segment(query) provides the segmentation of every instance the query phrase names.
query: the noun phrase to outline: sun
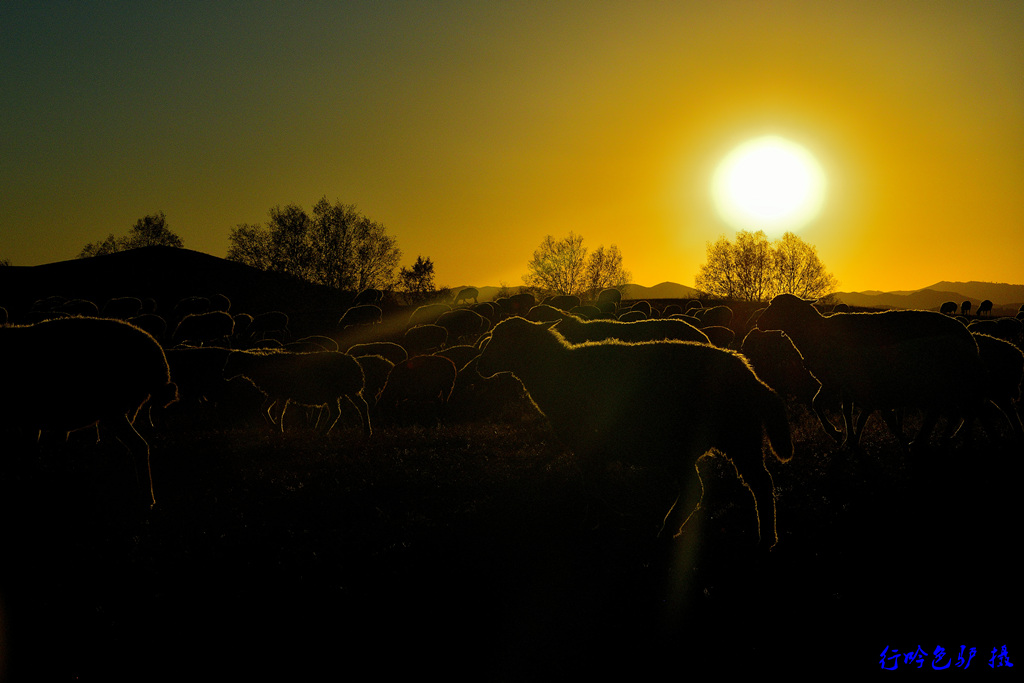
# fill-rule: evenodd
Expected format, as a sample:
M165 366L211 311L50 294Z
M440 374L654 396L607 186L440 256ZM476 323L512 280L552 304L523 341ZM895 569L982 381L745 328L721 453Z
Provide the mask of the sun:
M732 227L743 230L761 230L772 237L804 227L818 215L824 202L826 190L826 179L822 167L810 152L800 145L781 137L772 135L752 139L738 146L721 161L714 173L712 183L712 195L715 206L721 218Z

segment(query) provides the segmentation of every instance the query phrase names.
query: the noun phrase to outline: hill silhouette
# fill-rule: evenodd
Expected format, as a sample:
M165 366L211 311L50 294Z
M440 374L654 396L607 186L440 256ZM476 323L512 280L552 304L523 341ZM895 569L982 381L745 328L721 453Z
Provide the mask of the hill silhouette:
M13 266L0 268L0 302L16 321L30 309L34 301L52 295L87 299L101 306L110 298L124 296L155 299L160 313L169 313L177 301L186 296L224 294L232 301L232 312L260 313L269 310L281 310L306 321L311 326L333 325L352 298L352 294L313 284L288 275L260 270L246 265L188 249L156 246L129 250L107 255L58 262L36 266Z

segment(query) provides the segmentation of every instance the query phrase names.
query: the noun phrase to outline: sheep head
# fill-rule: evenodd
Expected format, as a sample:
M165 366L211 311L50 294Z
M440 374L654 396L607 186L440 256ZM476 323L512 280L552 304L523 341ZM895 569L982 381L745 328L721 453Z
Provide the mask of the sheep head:
M773 298L768 306L759 316L756 323L757 329L790 331L794 329L801 329L813 324L823 318L813 306L813 300L803 299L791 294L780 294Z

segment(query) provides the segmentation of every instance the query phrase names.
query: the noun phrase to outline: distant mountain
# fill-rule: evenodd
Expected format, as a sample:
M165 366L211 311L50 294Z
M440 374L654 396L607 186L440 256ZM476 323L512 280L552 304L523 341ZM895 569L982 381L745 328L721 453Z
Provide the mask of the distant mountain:
M1014 315L1024 299L1024 285L978 282L952 282L944 281L919 290L884 292L873 290L862 292L836 292L836 298L851 306L859 307L887 309L891 308L904 309L937 310L944 302L952 301L959 305L966 300L972 301L971 309L976 310L981 301L987 299L993 302L993 314Z
M671 282L664 282L652 287L646 287L635 284L626 284L623 289L623 298L632 300L647 299L696 299L699 293L696 289Z

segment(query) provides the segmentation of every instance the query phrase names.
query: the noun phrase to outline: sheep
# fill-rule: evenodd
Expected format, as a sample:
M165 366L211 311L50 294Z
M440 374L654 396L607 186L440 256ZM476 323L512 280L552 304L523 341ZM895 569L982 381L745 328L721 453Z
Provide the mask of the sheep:
M94 302L84 299L71 299L58 306L55 310L60 312L78 316L95 317L99 316L99 308Z
M578 344L593 341L617 340L627 342L635 342L669 340L692 341L706 344L710 343L708 337L701 331L684 321L671 319L644 320L631 323L616 321L585 321L570 315L564 315L555 329L571 343Z
M727 348L731 346L735 339L735 333L731 328L714 324L713 326L703 326L700 331L706 335L712 345L721 348Z
M618 321L625 323L629 323L641 321L649 319L649 316L645 314L643 310L630 310L623 313L618 316Z
M570 314L582 319L589 320L593 320L602 318L604 314L598 306L590 305L581 305L573 308L568 311Z
M457 376L457 369L451 360L442 356L426 355L411 358L393 367L378 400L378 409L392 420L397 419L400 412L404 412L406 418L431 418L439 421L454 388Z
M453 362L458 370L460 371L475 358L479 355L480 351L477 347L466 345L451 346L439 351L434 354L440 356L447 358Z
M117 297L109 299L102 308L102 316L109 318L129 319L138 316L142 311L143 304L140 298L127 296L125 297Z
M791 396L797 400L810 406L821 385L805 367L802 357L790 339L778 329L769 331L752 329L741 342L740 353L746 357L759 378L781 395Z
M990 315L993 307L993 302L986 299L981 302L978 307L976 315L980 318L983 314Z
M407 325L410 328L420 325L429 324L434 324L440 315L453 309L447 304L439 303L422 305L416 308L411 315Z
M851 312L848 304L840 302L835 304L832 308L831 313L847 313ZM955 314L956 307L955 303L951 302L949 303L953 303L953 308L951 312Z
M894 410L910 407L924 408L928 412L914 443L922 446L938 418L939 411L956 410L971 417L981 409L980 364L977 345L966 328L955 320L934 311L890 311L878 313L840 313L824 317L807 301L790 294L775 296L757 322L757 328L764 330L783 330L800 352L807 368L822 385L811 405L826 432L837 442L855 446L868 416L876 409L884 411L888 419ZM834 427L823 412L826 396L838 396L842 402L846 436ZM852 406L854 402L862 408L858 423L852 424ZM901 443L903 438L892 420L886 420Z
M187 347L167 349L165 352L172 379L178 387L179 395L182 402L200 403L206 401L216 401L225 389L227 383L222 373L232 349L210 346L207 347Z
M355 407L361 417L364 434L370 436L372 431L367 404L363 396L364 378L362 369L356 359L346 354L326 351L307 353L233 351L228 357L224 369L224 377L229 380L239 376L244 377L272 399L283 400L285 404L280 417L280 429L284 431L284 415L289 403L314 407L326 406L328 413L325 433L329 433L341 416L340 402L343 397Z
M149 334L123 321L88 317L58 319L25 326L7 326L0 328L0 356L10 364L18 363L17 372L9 367L0 399L0 423L6 426L31 428L37 436L43 428L69 432L101 425L110 429L132 454L143 491L150 507L155 506L149 446L132 424L145 404L164 408L178 399L177 386L173 383L163 349Z
M1018 443L1024 442L1024 428L1014 402L1019 400L1021 383L1024 376L1024 354L1014 345L1002 339L982 334L972 334L978 345L980 358L984 373L985 396L1001 410L1009 422Z
M453 306L457 306L461 302L468 302L469 298L473 300L474 304L478 303L479 292L477 288L473 287L467 287L462 289L456 294L453 302Z
M220 293L215 293L209 297L211 311L217 311L230 312L231 304L229 297Z
M290 337L291 333L289 329L289 317L286 313L279 311L268 311L255 315L252 319L247 328L249 337L254 340L261 340L265 338L270 334L286 339Z
M337 341L330 337L323 335L310 335L297 340L299 342L309 342L319 345L323 350L332 351L338 351L339 347Z
M382 319L382 311L378 306L371 304L365 304L354 306L347 309L337 324L338 329L343 329L349 326L362 325L369 325L381 323Z
M972 306L972 302L969 300L964 300L961 304L961 315L965 317L969 317Z
M733 311L728 306L722 305L718 305L710 308L700 309L700 313L697 317L702 321L702 327L707 326L730 326L733 318Z
M554 307L547 304L540 304L531 308L523 317L531 321L538 322L548 322L560 320L567 314L560 309Z
M399 363L407 359L408 354L405 348L400 345L393 342L372 342L352 345L346 352L350 355L356 357L377 355L387 359L393 364Z
M210 311L205 313L189 314L178 323L172 336L172 343L176 345L186 342L193 342L201 345L213 342L228 342L233 334L234 330L234 318L229 314L222 311Z
M489 328L489 322L481 315L469 309L457 309L446 312L439 316L435 324L446 329L448 342L454 342L460 339L469 338L475 339Z
M368 288L358 293L353 302L353 306L372 305L379 304L383 300L384 292L378 289Z
M204 313L210 311L210 303L209 299L199 296L191 296L180 299L175 305L173 309L173 316L176 320L180 320L190 314Z
M958 309L957 304L953 301L949 301L942 303L939 309L940 313L948 315L954 315Z
M557 309L567 312L576 307L582 305L582 302L578 296L570 295L560 295L548 298L544 303Z
M167 331L167 324L164 318L154 313L144 313L127 318L127 322L151 334L158 342L164 339Z
M496 326L477 363L483 377L509 372L521 381L534 404L548 419L558 438L590 467L616 460L650 466L670 477L681 492L662 523L678 538L689 518L699 507L704 488L698 471L695 483L692 470L701 456L713 449L726 455L754 497L760 546L771 549L777 541L774 484L762 457L762 426L766 426L771 447L782 463L791 459L793 447L782 399L756 376L743 357L736 353L693 342L668 341L639 343L607 342L572 346L552 328L555 323L536 323L513 317ZM701 485L695 503L686 491Z
M379 396L385 385L392 369L396 363L380 355L365 355L356 357L356 361L360 364L364 375L364 385L363 396L369 406L370 412L374 414Z
M607 288L598 293L597 303L599 304L610 303L616 306L621 302L622 295L618 289L612 288Z
M427 353L440 348L446 344L449 332L443 327L433 324L417 325L409 329L404 333L401 345L407 350L410 357Z

